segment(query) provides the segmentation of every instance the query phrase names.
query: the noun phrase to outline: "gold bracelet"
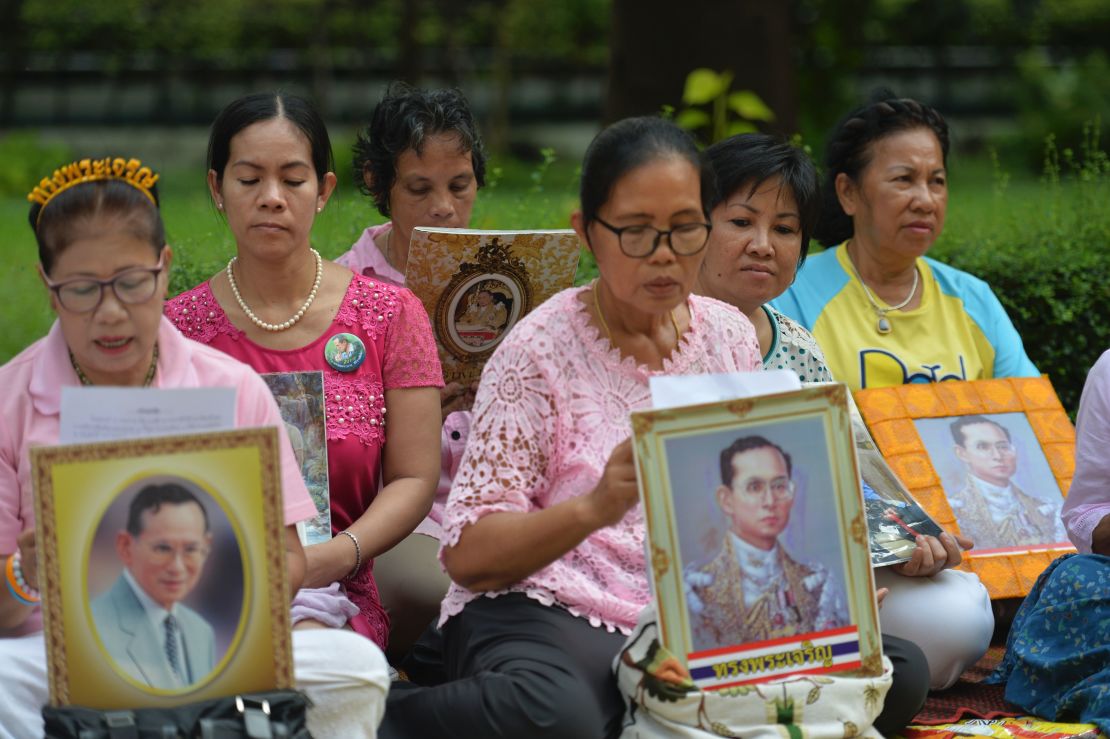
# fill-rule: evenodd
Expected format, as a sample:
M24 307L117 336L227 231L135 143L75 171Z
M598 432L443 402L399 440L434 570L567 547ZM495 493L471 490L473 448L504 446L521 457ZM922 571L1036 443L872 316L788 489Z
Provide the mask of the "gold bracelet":
M340 535L345 535L350 538L354 545L356 554L356 561L353 568L345 577L345 579L351 579L358 573L361 568L362 561L361 552L361 548L358 540L354 534L348 530L344 530L339 532Z

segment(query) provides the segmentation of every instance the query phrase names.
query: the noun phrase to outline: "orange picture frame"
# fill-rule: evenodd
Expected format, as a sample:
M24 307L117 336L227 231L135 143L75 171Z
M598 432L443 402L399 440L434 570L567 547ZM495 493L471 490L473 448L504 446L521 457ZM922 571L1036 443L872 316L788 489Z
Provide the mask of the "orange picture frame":
M1074 474L1075 460L1075 430L1047 377L1037 377L913 384L856 391L854 397L879 450L919 504L946 530L960 533L960 527L935 465L915 423L921 419L1012 413L1024 414L1062 495L1066 496ZM1075 550L1069 546L1060 545L987 552L967 551L959 568L977 574L994 599L1027 595L1040 574L1059 554Z

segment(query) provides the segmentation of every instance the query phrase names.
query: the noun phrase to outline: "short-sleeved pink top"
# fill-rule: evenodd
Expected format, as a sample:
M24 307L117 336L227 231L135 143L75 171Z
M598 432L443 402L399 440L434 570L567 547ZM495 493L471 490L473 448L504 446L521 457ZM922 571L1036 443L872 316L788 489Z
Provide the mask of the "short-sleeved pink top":
M17 535L35 524L29 448L58 444L62 387L81 385L68 358L68 347L56 321L47 336L32 344L0 369L0 417L3 421L0 425L0 555L15 552ZM153 386L161 388L230 387L236 389L236 406L234 420L236 427L276 426L282 439L281 471L285 525L292 525L315 515L315 508L303 481L276 404L266 385L251 368L220 352L185 340L166 319L162 319L158 334L159 358ZM37 611L13 632L0 631L0 637L25 635L41 629L41 614Z
M366 511L379 489L386 423L384 391L392 389L443 386L442 372L428 318L422 305L409 290L355 274L329 329L306 346L292 350L276 350L259 346L232 324L212 293L208 281L166 303L165 313L186 337L213 346L248 364L260 373L322 370L324 378L325 407L330 497L333 533L346 528ZM388 638L389 624L372 577L372 563L368 562L356 576L346 581L349 598L361 609L350 625L384 648ZM324 357L324 344L337 333L355 334L365 345L365 360L352 372L333 370Z
M620 354L591 324L580 294L589 288L573 288L558 293L519 322L499 346L483 370L474 407L474 419L467 447L448 499L443 526L443 546L455 545L464 527L493 512L534 512L589 492L597 485L612 449L631 435L630 411L650 408L649 377L654 374L673 375L754 371L762 366L753 324L735 308L707 297L691 295L688 302L692 320L680 343L661 371L653 371ZM642 510L636 505L618 525L598 529L566 555L502 591L484 593L488 598L517 591L548 605L556 604L597 626L629 633L650 596L644 557L645 528ZM442 605L440 624L460 612L477 594L452 583Z

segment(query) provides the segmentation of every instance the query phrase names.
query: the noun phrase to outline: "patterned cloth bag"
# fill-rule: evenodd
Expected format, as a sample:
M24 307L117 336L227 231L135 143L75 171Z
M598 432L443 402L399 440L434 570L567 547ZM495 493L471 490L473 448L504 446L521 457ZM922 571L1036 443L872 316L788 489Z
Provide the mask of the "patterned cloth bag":
M638 625L613 663L618 685L627 705L622 739L705 739L709 737L742 737L746 739L812 739L856 737L882 737L871 725L881 710L891 684L892 666L887 657L883 657L884 673L877 677L858 677L835 675L810 675L796 676L718 691L702 691L689 682L679 686L663 678L678 676L680 662L659 643L654 608L650 605L641 613Z

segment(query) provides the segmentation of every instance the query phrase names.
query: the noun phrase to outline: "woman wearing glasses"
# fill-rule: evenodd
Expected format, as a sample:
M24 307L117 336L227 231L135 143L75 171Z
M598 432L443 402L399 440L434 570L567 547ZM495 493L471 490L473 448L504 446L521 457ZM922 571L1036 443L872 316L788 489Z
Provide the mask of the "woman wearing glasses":
M236 389L235 424L243 427L276 426L282 436L281 470L284 507L284 545L294 592L305 575L305 555L296 534L295 524L316 514L284 432L278 409L265 383L248 367L215 350L187 341L162 314L172 256L158 209L156 175L132 158L75 162L55 172L49 188L32 190L30 219L39 247L40 273L58 318L48 334L1 367L0 430L0 556L9 572L6 587L0 586L0 680L6 695L0 703L0 739L42 735L41 707L47 700L46 657L39 600L29 448L58 443L62 388L83 385L174 388L229 387ZM310 729L323 735L372 736L388 687L387 665L381 652L368 641L348 632L317 630L293 634L295 680L318 707L309 714Z
M674 125L656 118L634 118L617 123L596 136L582 163L581 210L572 214L572 225L596 258L600 275L593 284L559 293L517 324L487 363L476 398L471 436L445 510L442 559L453 581L440 613L447 682L430 688L395 682L380 735L456 737L492 736L595 737L611 735L618 729L624 706L610 672L612 660L650 597L643 553L645 532L630 444L629 412L650 406L648 381L651 375L749 371L761 366L751 322L720 302L689 295L709 236L699 155L691 139Z

